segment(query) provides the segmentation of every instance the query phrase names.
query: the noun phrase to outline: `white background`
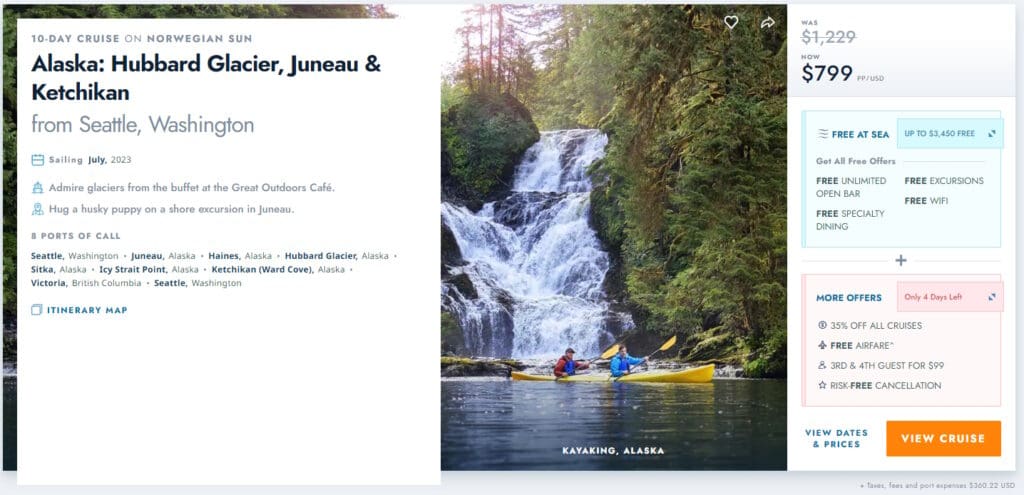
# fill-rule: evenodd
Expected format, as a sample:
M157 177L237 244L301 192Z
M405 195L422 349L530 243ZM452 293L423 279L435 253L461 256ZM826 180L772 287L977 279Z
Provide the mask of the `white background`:
M890 248L801 248L801 133L812 131L800 129L803 111L935 111L934 118L958 116L957 111L987 111L1001 113L1007 135L1016 135L1011 85L985 84L980 81L1010 78L1013 6L976 6L967 13L968 7L933 6L918 17L910 6L885 6L851 11L844 7L789 6L789 47L788 158L789 165L788 320L788 469L793 470L988 470L1012 470L1016 464L1015 383L1015 304L1011 298L1004 307L1001 355L991 355L989 359L1002 359L1001 407L801 407L801 274L1001 274L1007 293L1015 293L1015 141L1006 139L1002 153L1002 247L984 249ZM1001 457L886 457L885 424L890 420L1001 420L1003 441ZM800 79L803 53L822 53L821 64L844 63L885 67L886 83L866 88L857 84L806 83ZM855 29L865 38L845 47L806 48L799 41L802 19L819 18L818 30ZM829 450L813 448L805 429L867 429L870 436L862 440L860 449ZM907 59L896 46L923 49L930 47L944 52L943 64L933 62L929 71L917 71L915 65L878 61L894 57ZM973 46L978 50L977 39L1002 46L983 57L968 57L961 49ZM864 142L857 151L864 156L884 155L894 159L899 155L880 147L877 154ZM901 254L912 261L901 267L894 261ZM857 113L858 118L878 118L876 113ZM969 69L961 71L961 59L970 58ZM843 58L854 46L859 51L856 57ZM894 360L907 359L897 352L887 355ZM914 86L922 88L920 97L912 97ZM873 36L890 41L890 48L880 43ZM874 125L882 127L893 124L890 119ZM809 183L806 192L812 195L816 185ZM855 122L846 122L852 128L863 128ZM998 228L998 222L989 222L989 229ZM809 230L816 219L807 218ZM972 329L963 328L965 340ZM889 31L879 32L877 27L888 27ZM922 55L914 63L930 58ZM880 244L877 234L871 241ZM955 52L943 47L956 46ZM862 207L874 208L875 202Z
M403 46L407 37L425 39L416 46L430 54L432 38L421 25L399 20L19 20L19 138L21 187L18 208L27 213L35 201L68 205L287 205L296 213L276 216L162 215L137 217L19 216L19 482L33 484L244 484L435 483L439 478L439 386L436 376L409 370L437 369L437 241L437 209L438 192L436 62ZM138 252L259 252L382 251L399 257L385 262L339 263L355 270L342 275L213 276L244 281L243 288L32 288L31 253L55 250ZM290 57L364 60L376 54L382 72L312 73L289 78L273 74L176 73L114 73L109 66L110 55L143 53L172 59L229 52L238 59L279 59L290 67ZM332 193L190 193L108 194L30 193L35 179L48 185L60 182L278 184L332 183ZM36 45L29 39L32 33L126 33L253 34L253 44L120 44ZM32 115L76 122L82 113L107 118L124 112L141 123L142 136L50 135L30 132ZM254 120L256 133L225 136L152 133L146 115L186 115ZM129 87L131 102L33 102L29 83L68 84L96 79L105 87ZM131 155L133 165L124 167L30 167L27 155L33 153ZM29 73L36 56L52 52L58 57L106 58L106 73ZM32 303L128 306L125 316L30 316ZM120 232L121 241L45 241L28 235L36 231ZM166 275L158 278L208 278L209 272L193 276ZM272 263L304 265L279 259Z
M823 493L865 493L861 486L864 482L913 481L966 483L971 482L1015 481L1019 487L1024 481L1019 472L1001 473L952 472L905 472L897 473L863 472L598 472L573 473L569 472L493 473L443 472L441 486L412 488L402 487L182 487L150 488L128 487L15 487L16 475L7 471L0 476L0 486L6 492L46 494L83 493L87 494L184 493L228 494L239 493L277 494L376 493L384 494L401 493L502 493L517 494L566 490L600 493L616 492L689 493ZM1024 27L1018 11L1015 22L1019 33ZM879 2L869 0L857 3L866 8ZM908 1L907 4L924 5L937 2ZM1019 46L1021 37L1017 36L1017 57L1024 52ZM967 490L951 490L943 493L965 493ZM790 4L812 4L816 2L795 1ZM787 3L767 0L763 3ZM956 25L940 29L956 29ZM1020 355L1021 338L1017 350ZM621 3L616 1L595 3ZM1023 66L1018 60L1017 67Z

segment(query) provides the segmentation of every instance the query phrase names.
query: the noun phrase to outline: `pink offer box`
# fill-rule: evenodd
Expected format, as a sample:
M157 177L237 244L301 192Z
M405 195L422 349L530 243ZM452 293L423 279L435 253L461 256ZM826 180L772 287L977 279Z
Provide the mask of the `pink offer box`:
M1004 312L1004 290L1002 281L914 281L914 282L897 282L897 312Z
M802 405L806 407L999 407L1002 403L1002 328L1004 284L995 274L896 275L891 274L803 274L802 279L802 366L801 373ZM854 343L869 341L889 342L887 349L866 348L858 350L833 347L835 341ZM910 388L879 388L879 382L941 382L941 387ZM825 301L816 299L819 294L875 295L880 297ZM871 382L872 390L833 387L833 383ZM891 321L917 323L918 328L889 328L884 324ZM942 368L910 367L914 363L942 362ZM830 362L857 362L857 367L833 368ZM903 363L902 367L880 367L878 363ZM964 329L972 329L971 339L964 339ZM861 363L875 363L866 367Z

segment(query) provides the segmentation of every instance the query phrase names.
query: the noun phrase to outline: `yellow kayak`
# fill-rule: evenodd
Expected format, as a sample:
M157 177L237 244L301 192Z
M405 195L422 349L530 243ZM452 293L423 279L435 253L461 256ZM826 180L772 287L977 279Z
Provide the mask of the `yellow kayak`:
M626 375L616 379L606 374L581 374L556 380L560 382L635 382L658 383L706 383L711 382L714 374L714 364L702 366L683 370L661 370L646 372L639 372L634 374ZM534 375L513 371L511 375L512 380L525 381L556 381L553 375Z

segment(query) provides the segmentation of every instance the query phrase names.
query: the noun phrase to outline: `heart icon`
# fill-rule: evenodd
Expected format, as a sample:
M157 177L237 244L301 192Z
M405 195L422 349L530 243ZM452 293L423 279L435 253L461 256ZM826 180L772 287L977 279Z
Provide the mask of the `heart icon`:
M739 20L737 15L729 15L722 18L725 24L731 31L737 24Z

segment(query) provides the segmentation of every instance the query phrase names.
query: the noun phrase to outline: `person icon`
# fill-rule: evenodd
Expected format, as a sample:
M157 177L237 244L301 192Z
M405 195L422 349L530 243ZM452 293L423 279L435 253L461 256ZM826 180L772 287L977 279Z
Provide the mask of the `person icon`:
M38 202L34 204L32 214L34 216L40 216L44 214L42 206L42 204Z
M44 192L43 189L41 182L36 182L33 186L32 194L41 194Z

